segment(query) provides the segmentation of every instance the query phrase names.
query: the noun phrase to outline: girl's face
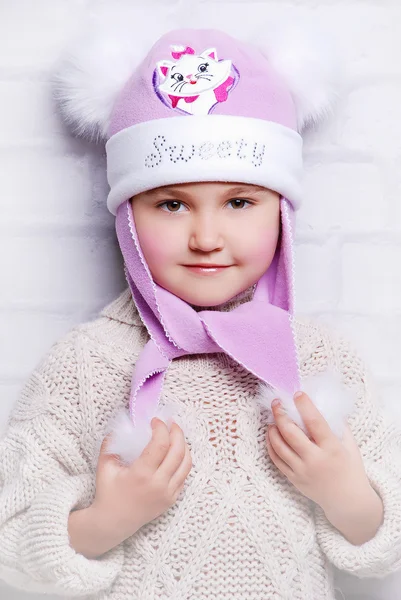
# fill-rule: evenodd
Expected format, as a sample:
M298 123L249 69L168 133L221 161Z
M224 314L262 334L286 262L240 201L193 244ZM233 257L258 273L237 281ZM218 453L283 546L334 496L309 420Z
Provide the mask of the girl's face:
M162 187L138 194L131 199L136 228L141 248L155 282L188 303L197 306L218 306L255 284L269 267L274 256L280 232L280 195L268 189L249 184L212 182L201 182ZM194 268L195 265L212 266L208 269Z

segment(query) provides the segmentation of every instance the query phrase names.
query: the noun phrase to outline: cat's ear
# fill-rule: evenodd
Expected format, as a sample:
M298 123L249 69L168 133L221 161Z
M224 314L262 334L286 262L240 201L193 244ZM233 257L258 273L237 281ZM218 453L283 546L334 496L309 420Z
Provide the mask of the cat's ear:
M89 14L81 25L72 42L60 57L52 78L53 94L58 109L63 119L74 134L95 142L107 140L111 114L115 101L135 69L145 57L152 45L165 30L165 25L152 16L146 22L146 16L137 10L126 8L120 11L113 4L113 8L96 8L96 15Z
M167 60L163 60L158 62L156 66L158 71L158 72L162 78L166 77L169 70L175 63L172 62Z
M217 62L218 59L217 54L216 48L209 48L207 49L201 53L201 56L203 56L211 58Z
M341 53L339 44L335 44L331 32L322 26L321 22L310 17L300 18L275 22L265 26L262 31L253 32L252 43L257 45L274 69L282 78L292 95L296 107L298 127L299 132L308 125L316 123L333 113L333 108L341 92L341 86L345 79L345 59Z

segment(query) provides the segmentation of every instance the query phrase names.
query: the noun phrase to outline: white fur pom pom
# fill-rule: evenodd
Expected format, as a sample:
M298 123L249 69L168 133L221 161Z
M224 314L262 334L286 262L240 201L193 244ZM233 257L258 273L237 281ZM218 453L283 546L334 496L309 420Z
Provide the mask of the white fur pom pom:
M331 113L340 91L341 74L345 67L345 62L340 54L340 49L336 47L329 31L323 31L320 22L309 18L302 19L298 18L275 23L270 26L264 27L264 31L257 34L253 41L267 58L276 72L280 75L291 93L296 106L298 127L299 133L307 125L316 123Z
M150 441L152 437L152 429L150 423L150 419L135 426L129 415L128 411L124 409L116 414L115 418L109 425L108 432L110 435L105 453L118 455L121 461L124 465L128 466L139 457L143 450ZM156 411L155 416L165 422L169 430L171 429L172 421L174 417L174 411L170 406L166 405Z
M301 388L310 398L313 403L328 423L334 434L341 439L344 431L345 421L346 417L353 411L355 404L355 400L354 393L344 385L338 373L328 370L315 376L311 376L303 380L301 384ZM273 399L279 398L290 419L294 421L307 435L308 433L306 427L291 395L260 383L259 388L260 393L257 402L261 405L271 410L271 403ZM275 423L274 415L271 413L268 418L268 423Z
M143 424L141 428L136 428L128 413L125 409L117 414L110 428L110 435L105 453L118 455L122 463L128 466L139 457L145 447L149 442L152 436L152 430L149 423Z
M145 22L138 6L134 12L125 9L122 13L113 4L113 11L98 11L95 16L91 16L61 57L53 78L53 94L63 118L74 134L92 141L106 140L113 106L120 92L136 67L145 56L161 31L161 26L157 27L153 20L149 24Z

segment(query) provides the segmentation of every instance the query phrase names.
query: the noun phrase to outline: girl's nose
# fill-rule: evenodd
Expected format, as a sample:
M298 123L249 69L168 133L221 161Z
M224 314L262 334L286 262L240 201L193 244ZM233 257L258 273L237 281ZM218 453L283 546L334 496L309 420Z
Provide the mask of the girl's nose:
M193 74L188 74L187 77L189 80L191 78Z
M192 250L207 252L215 251L224 247L224 243L222 235L213 222L209 220L205 220L197 223L193 230L189 241L189 245Z

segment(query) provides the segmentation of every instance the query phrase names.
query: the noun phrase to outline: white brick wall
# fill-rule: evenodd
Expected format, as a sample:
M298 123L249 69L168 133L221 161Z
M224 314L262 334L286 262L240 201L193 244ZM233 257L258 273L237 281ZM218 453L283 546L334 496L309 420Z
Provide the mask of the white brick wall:
M128 3L153 14L163 15L167 28L184 26L224 28L235 35L255 31L272 15L314 14L333 32L348 59L349 85L335 116L317 130L308 132L305 140L306 202L299 214L297 236L297 288L298 312L310 314L344 331L371 365L381 388L383 403L401 418L400 390L401 384L401 168L401 3L397 0L286 0L265 1L183 0L179 2L149 0L146 7L137 1L41 0L0 0L0 182L1 196L0 243L0 358L0 430L26 377L51 344L75 324L90 318L125 286L119 252L114 233L114 220L105 207L107 188L104 170L104 152L72 138L55 115L49 93L50 72L65 42L88 11ZM346 600L396 600L400 597L401 575L381 581L356 579L341 573L337 578ZM14 600L33 597L0 585L0 597Z

